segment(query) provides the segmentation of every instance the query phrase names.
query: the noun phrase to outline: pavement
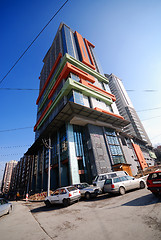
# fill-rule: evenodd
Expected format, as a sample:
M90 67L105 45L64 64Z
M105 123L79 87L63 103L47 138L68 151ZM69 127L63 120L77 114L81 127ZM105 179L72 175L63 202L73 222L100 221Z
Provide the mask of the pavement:
M30 204L22 201L18 202L12 202L13 206L13 210L12 211L9 215L5 215L1 217L0 218L0 239L3 240L47 240L51 239L44 231L40 225L35 219L26 205L26 204Z

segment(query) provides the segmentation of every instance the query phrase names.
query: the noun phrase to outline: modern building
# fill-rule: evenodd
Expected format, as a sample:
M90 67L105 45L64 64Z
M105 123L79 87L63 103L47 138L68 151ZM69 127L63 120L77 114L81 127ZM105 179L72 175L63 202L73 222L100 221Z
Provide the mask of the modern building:
M152 166L154 165L155 155L153 151L152 145L148 136L137 114L124 86L122 82L118 77L113 74L107 75L109 74L105 74L105 75L109 80L109 86L112 93L116 96L116 100L115 103L119 112L119 114L123 116L124 118L130 122L130 124L124 127L124 132L132 136L133 140L133 146L135 151L137 151L138 147L135 147L135 144L139 145L140 148L143 154L144 160L148 166Z
M63 186L77 183L85 181L91 183L95 176L101 173L108 172L115 170L125 170L131 175L136 175L138 167L140 166L129 135L121 132L129 123L129 119L127 120L117 112L114 112L113 104L116 100L116 96L109 91L109 80L105 77L96 54L94 45L80 34L64 24L60 24L59 28L52 44L43 61L44 63L40 76L40 88L39 95L36 102L38 106L37 117L37 121L34 128L35 134L35 142L24 155L33 155L32 165L31 190L35 192L47 190L48 174L48 168L50 165L50 185L52 190L59 186ZM123 139L128 139L128 146L123 145ZM136 161L130 156L134 155L136 156Z
M17 165L17 161L13 160L11 160L11 161L5 164L5 168L3 176L2 184L1 189L2 193L8 194L7 193L9 192L11 180L12 172L13 168Z

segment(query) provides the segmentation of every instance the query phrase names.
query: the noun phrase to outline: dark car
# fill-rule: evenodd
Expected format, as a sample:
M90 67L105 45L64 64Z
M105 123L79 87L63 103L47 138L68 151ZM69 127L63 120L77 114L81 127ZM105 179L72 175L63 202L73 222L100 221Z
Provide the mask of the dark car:
M157 196L161 195L161 171L157 171L150 173L147 179L147 186L148 190L149 190L156 196Z

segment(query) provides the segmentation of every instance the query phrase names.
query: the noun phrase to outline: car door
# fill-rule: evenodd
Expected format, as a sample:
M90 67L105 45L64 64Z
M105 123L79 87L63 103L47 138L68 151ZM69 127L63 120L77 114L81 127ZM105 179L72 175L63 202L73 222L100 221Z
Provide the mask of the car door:
M59 203L59 189L55 190L53 194L51 196L51 202L52 204Z
M126 191L129 190L130 190L130 182L127 178L126 176L122 176L121 178L120 176L121 183L120 181L120 186L124 186L124 187Z
M67 192L65 188L61 188L60 190L59 188L59 203L63 203L63 199L66 198Z

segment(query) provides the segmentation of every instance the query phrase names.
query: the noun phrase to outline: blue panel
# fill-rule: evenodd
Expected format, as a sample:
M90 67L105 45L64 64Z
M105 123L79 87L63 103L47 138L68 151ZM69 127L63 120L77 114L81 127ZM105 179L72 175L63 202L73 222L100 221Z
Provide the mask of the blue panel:
M63 49L63 56L66 52L67 54L67 48L65 35L64 25L62 28L62 35Z

